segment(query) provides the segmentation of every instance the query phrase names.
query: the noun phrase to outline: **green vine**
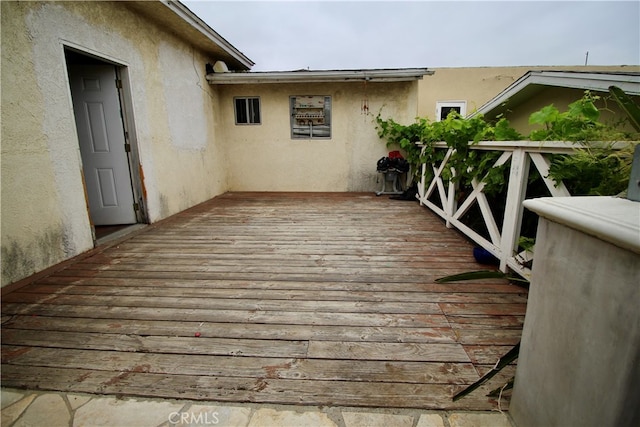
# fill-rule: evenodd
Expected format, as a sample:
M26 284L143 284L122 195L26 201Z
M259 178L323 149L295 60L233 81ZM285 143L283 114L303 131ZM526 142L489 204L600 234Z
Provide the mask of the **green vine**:
M567 111L561 113L554 105L548 105L530 115L529 124L540 128L532 131L526 138L535 141L564 141L581 142L572 155L553 155L549 176L558 184L563 180L573 195L615 195L626 189L635 142L622 147L601 143L606 141L639 140L640 135L621 131L620 122L612 125L599 122L600 112L595 103L603 98L586 91L582 98L570 104ZM432 122L425 118L419 118L411 125L402 125L391 119L382 119L380 112L376 117L376 127L379 137L385 139L388 147L397 147L403 151L414 172L414 180L418 180L422 165L440 165L446 150L435 150L435 142L443 142L454 150L442 175L443 180L458 183L459 191L466 192L474 178L485 182L485 194L496 194L506 190L508 166L492 167L502 152L496 151L472 150L469 146L482 141L512 141L525 139L521 134L512 128L505 117L501 117L494 123L487 122L481 114L466 119L453 111L444 121ZM427 179L432 178L432 171L427 167Z
M549 176L557 183L564 182L570 193L574 195L618 195L627 189L633 155L634 143L628 143L621 148L615 149L611 144L588 146L575 150L574 154L568 155L555 155L552 159L549 172Z
M520 140L523 136L510 126L508 121L503 116L494 124L490 124L480 115L465 119L453 111L444 121L432 122L425 118L419 118L413 124L406 126L400 124L391 119L383 120L379 113L376 118L377 130L380 138L386 139L388 147L397 147L405 152L407 161L413 166L414 180L419 180L422 164L439 165L445 155L445 150L435 150L435 142L445 142L447 146L455 149L448 160L449 167L443 170L441 176L445 182L452 181L468 187L474 178L486 182L485 192L489 193L500 192L505 183L505 166L494 168L493 165L502 152L497 151L486 151L470 150L469 141L475 144L482 140ZM427 168L427 178L432 178L433 172Z

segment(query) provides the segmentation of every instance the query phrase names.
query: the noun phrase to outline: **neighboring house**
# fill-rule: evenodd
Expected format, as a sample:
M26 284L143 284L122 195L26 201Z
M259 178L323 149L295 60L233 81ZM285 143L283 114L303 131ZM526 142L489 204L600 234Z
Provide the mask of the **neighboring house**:
M528 115L544 106L552 103L562 111L572 102L582 97L584 90L589 89L602 96L608 89L602 85L608 80L613 84L626 82L635 79L636 87L634 95L637 95L637 77L632 77L640 72L640 66L606 66L500 67L440 68L430 68L435 74L419 83L419 116L439 121L452 107L465 117L481 112L488 119L493 119L502 112L519 131L525 134L529 134ZM594 73L600 75L600 82L596 84L589 84L585 73ZM617 111L616 103L603 103L599 106Z
M552 104L561 111L566 111L569 104L581 98L587 90L600 98L595 102L601 113L599 121L613 125L620 120L626 121L622 126L630 131L634 131L626 120L626 115L615 101L609 98L609 87L616 86L632 97L636 103L640 105L640 67L629 67L624 71L565 71L545 70L529 71L478 109L476 113L481 114L488 120L493 120L502 115L508 119L513 127L525 135L530 132L529 118L532 113L539 110L545 106Z

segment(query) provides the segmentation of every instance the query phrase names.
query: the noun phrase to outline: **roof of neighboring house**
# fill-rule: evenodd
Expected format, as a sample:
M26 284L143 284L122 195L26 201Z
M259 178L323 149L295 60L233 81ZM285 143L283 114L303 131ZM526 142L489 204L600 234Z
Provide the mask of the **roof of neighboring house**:
M592 72L570 71L541 71L529 71L476 111L472 115L481 114L495 116L529 99L546 87L559 87L604 92L608 92L609 86L617 86L630 95L640 95L640 72Z
M159 0L157 1L143 1L123 2L122 4L150 18L163 28L192 44L210 55L212 62L222 60L233 70L249 70L255 63L251 60L216 32L184 5L176 0Z
M398 82L419 80L425 75L430 75L434 73L426 68L405 68L401 69L376 69L354 70L305 70L261 72L242 72L238 73L228 72L216 72L207 74L207 79L210 84L235 84L278 83L296 83L301 82L305 83L320 82Z

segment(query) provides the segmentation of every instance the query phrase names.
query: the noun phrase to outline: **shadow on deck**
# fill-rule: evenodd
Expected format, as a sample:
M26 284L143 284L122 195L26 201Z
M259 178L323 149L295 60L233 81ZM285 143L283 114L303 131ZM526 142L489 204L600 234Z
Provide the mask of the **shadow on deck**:
M438 284L433 280L446 275L485 268L473 261L472 245L417 203L395 201L366 194L228 193L188 210L75 262L2 297L2 387L231 402L406 408L491 410L497 408L497 400L485 397L487 391L500 386L516 371L513 366L467 397L453 403L450 397L490 369L499 357L520 339L526 304L526 290L501 280ZM508 396L502 396L501 408L508 406Z

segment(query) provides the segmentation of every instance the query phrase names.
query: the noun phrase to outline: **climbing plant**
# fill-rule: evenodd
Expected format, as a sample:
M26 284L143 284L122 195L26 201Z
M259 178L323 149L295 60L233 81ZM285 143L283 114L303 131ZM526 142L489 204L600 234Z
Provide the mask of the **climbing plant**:
M619 126L606 124L599 122L600 112L594 103L601 98L587 91L582 98L570 104L566 112L560 112L551 104L532 114L529 120L530 124L541 125L542 129L532 131L529 138L536 141L559 140L582 142L571 155L557 155L552 157L549 176L557 182L564 182L571 194L578 195L615 195L624 191L627 186L633 155L634 143L619 144L623 140L639 140L639 134L620 130Z
M600 122L600 112L595 103L601 98L586 90L582 97L569 105L567 111L560 112L554 105L548 105L530 115L529 123L536 127L526 138L535 141L570 141L578 143L574 154L553 156L549 177L559 183L563 180L573 195L615 195L626 189L635 142L623 145L606 142L618 141L639 141L640 135L621 130L622 120L611 125ZM468 147L481 141L511 141L525 139L513 128L504 116L493 122L488 122L479 114L465 119L453 111L444 121L432 122L425 118L419 118L411 125L402 125L391 119L383 119L380 112L376 117L376 127L379 137L386 140L388 147L398 147L406 153L406 157L415 172L414 179L419 179L422 164L439 164L445 154L445 150L436 150L433 145L437 142L445 142L447 146L455 149L448 162L449 166L442 174L443 180L457 182L461 191L469 187L472 179L476 178L486 183L485 194L495 194L504 191L507 181L507 166L492 167L501 152L473 150Z

